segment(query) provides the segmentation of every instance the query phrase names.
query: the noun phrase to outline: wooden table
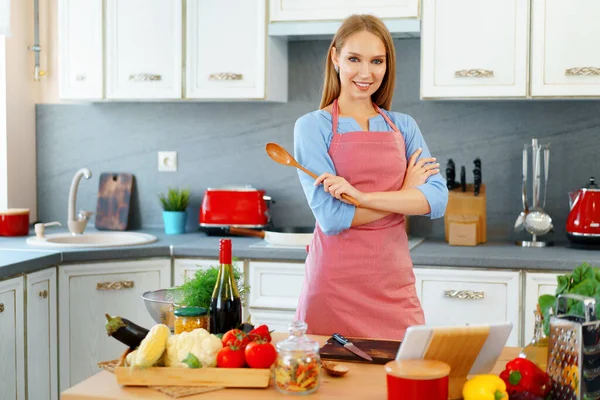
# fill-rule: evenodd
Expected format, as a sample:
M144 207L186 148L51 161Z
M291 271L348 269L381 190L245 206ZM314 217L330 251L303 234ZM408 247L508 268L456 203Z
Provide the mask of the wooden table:
M382 365L378 365L355 363L344 363L350 368L350 372L342 378L335 378L323 373L322 383L318 391L308 397L312 399L333 400L362 399L383 400L387 399L386 386L386 375ZM121 400L136 399L165 400L173 398L152 389L144 387L123 387L117 384L115 376L111 372L102 371L95 375L65 391L61 395L61 400ZM249 400L288 399L292 397L280 394L272 385L266 389L225 389L193 396L184 397L183 400ZM518 354L521 348L507 347L503 351L492 372L497 375L503 370L506 362L515 358ZM323 346L328 336L310 336ZM285 338L287 334L273 334L273 341L276 342Z

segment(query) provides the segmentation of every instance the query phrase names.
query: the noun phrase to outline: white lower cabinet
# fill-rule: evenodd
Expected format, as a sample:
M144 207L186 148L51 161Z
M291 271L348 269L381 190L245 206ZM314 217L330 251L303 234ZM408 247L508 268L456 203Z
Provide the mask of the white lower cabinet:
M426 325L478 324L510 321L514 325L506 346L519 346L520 330L520 314L519 310L520 288L520 271L448 269L444 268L415 268L417 294L424 310Z
M533 336L535 323L534 312L536 309L539 297L545 294L555 295L557 286L557 277L566 273L570 273L570 271L564 271L566 272L552 273L525 273L525 282L524 315L523 344L529 343Z
M249 303L249 311L252 317L252 324L267 324L269 328L279 332L287 332L289 323L293 320L303 282L305 268L304 263L267 261L250 261L248 269L249 278L248 282L251 288Z
M25 333L24 287L23 278L19 277L0 282L0 396L0 400L25 400L25 354L24 337Z
M197 259L179 258L174 260L174 286L179 286L183 284L187 278L192 279L196 271L202 269L208 269L212 267L219 267L219 259Z
M26 336L27 350L27 378L28 398L38 400L58 400L58 360L57 349L58 345L57 334L57 273L55 267L32 273L26 276L27 308L27 332Z
M145 291L171 287L171 259L147 259L136 261L118 261L65 265L59 267L59 342L60 388L61 392L98 372L97 362L118 358L124 350L124 345L107 335L105 329L105 314L124 317L141 326L149 328L155 324L147 310L141 296Z

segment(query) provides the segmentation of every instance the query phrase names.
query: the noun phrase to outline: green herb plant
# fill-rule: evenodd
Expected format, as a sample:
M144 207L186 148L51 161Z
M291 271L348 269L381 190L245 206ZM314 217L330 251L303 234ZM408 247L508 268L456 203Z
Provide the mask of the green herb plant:
M188 207L191 195L190 190L184 189L169 188L166 195L163 193L159 194L159 199L162 205L164 211L174 211L178 212L185 211Z
M574 269L572 273L558 276L557 279L558 286L555 295L543 295L539 297L538 301L544 320L544 329L547 336L549 333L549 323L550 315L556 315L555 305L557 296L561 294L576 294L594 298L597 304L596 311L598 317L600 318L600 268L594 267L587 263L583 263ZM568 299L567 304L567 314L584 316L582 302Z
M218 267L214 266L207 269L201 269L197 270L192 278L186 277L184 282L180 287L172 289L179 292L177 296L182 304L189 306L197 306L209 309L213 290L217 281ZM251 288L243 282L240 269L237 264L238 258L232 258L234 276L243 305L246 305L246 300Z

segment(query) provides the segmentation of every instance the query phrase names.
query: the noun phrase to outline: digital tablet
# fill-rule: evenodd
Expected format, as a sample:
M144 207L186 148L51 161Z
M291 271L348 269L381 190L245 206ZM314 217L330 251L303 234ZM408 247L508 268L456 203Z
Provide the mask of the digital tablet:
M511 322L502 322L498 323L480 324L472 325L468 324L467 327L473 328L490 327L489 335L470 370L469 374L485 374L490 372L493 368L505 346L513 326ZM421 325L417 326L410 326L407 330L396 357L397 360L408 359L419 359L423 358L433 332L437 329L446 329L456 327L465 327L465 325L456 325L434 326Z

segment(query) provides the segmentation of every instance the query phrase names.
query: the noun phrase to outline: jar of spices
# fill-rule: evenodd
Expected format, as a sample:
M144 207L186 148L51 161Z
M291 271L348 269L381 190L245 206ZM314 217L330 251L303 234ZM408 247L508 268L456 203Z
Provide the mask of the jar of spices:
M285 340L278 343L276 347L278 354L275 364L274 373L275 386L278 391L285 394L302 395L307 395L317 391L321 382L321 364L319 352L319 343L306 336L307 324L302 321L295 321L289 325L290 336Z
M174 333L179 334L183 332L190 332L196 329L201 328L209 330L209 319L208 310L202 307L191 307L183 306L175 309L174 312Z

